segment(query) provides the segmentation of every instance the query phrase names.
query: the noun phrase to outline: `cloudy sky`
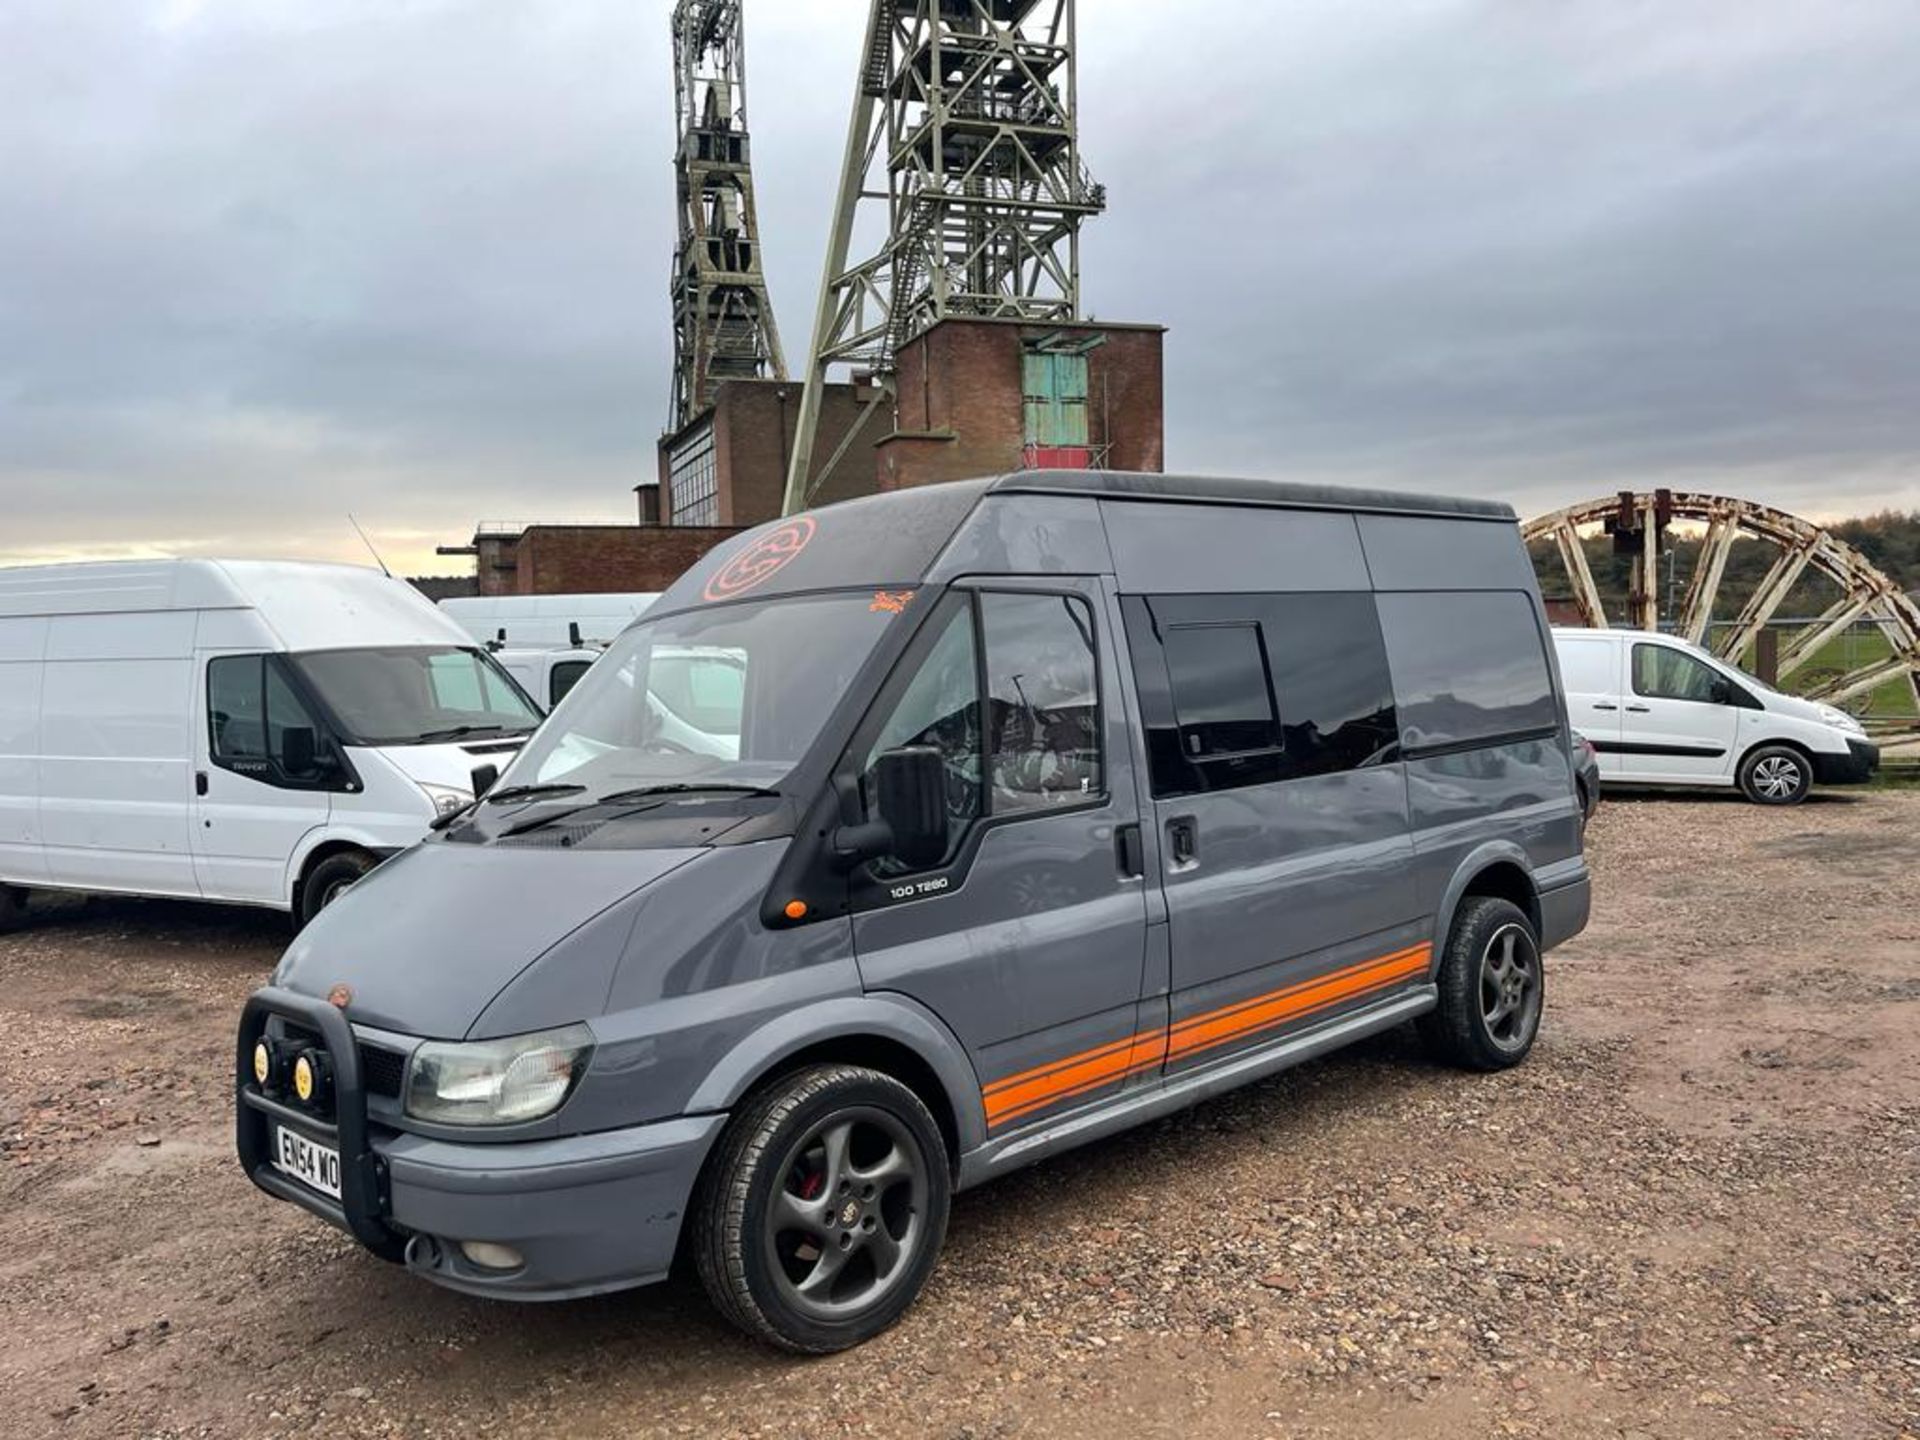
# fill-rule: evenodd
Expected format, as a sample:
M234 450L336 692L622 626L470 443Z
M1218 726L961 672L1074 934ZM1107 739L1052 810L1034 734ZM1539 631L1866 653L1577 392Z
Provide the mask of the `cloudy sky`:
M1100 317L1168 323L1170 465L1491 493L1533 512L1634 484L1671 483L1749 495L1823 517L1920 503L1920 9L1909 0L1366 0L1084 0L1081 19L1084 146L1113 207L1087 234L1087 304ZM419 569L481 519L626 519L666 414L670 351L665 284L673 240L668 0L0 0L0 561L166 552L356 557L352 510L397 564ZM865 6L856 0L748 0L756 161L775 298L792 352L804 350Z

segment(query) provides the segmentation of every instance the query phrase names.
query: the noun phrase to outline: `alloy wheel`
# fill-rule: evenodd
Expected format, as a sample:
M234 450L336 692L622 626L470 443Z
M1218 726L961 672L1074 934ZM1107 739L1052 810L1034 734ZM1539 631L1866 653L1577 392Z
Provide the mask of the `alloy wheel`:
M1776 801L1788 800L1802 787L1803 773L1797 761L1785 755L1770 755L1759 761L1753 770L1752 782L1756 790L1766 799Z
M862 1107L830 1114L792 1146L780 1170L781 1184L768 1206L763 1238L776 1282L788 1303L817 1320L852 1319L877 1304L908 1277L925 1239L929 1182L926 1159L905 1123L882 1109Z
M1483 952L1480 979L1481 1014L1489 1038L1504 1051L1521 1050L1530 1040L1538 1021L1542 993L1540 953L1529 935L1518 925L1508 925L1495 932Z

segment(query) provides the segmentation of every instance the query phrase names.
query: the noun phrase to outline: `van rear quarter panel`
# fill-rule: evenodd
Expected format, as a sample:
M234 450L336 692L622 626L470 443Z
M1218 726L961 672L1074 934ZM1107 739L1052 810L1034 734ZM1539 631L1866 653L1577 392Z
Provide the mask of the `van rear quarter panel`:
M1407 745L1417 752L1404 763L1419 896L1443 940L1463 869L1479 869L1497 857L1518 863L1541 884L1579 871L1582 848L1579 806L1566 727L1565 702L1534 573L1515 524L1503 521L1366 515L1358 518L1381 608ZM1414 627L1395 624L1395 614L1417 616L1419 595L1468 595L1474 591L1522 595L1534 622L1526 655L1494 649L1479 658L1519 690L1543 673L1554 703L1537 730L1551 727L1554 733L1491 737L1487 744L1451 746L1472 708L1443 693L1416 707L1407 680L1432 657L1410 653L1423 644ZM1461 635L1464 644L1498 645L1493 635ZM1451 749L1454 753L1418 754L1418 749Z
M195 615L191 612L53 617L49 625L42 699L41 820L50 884L188 896L198 895L191 853L193 658Z
M23 884L44 883L47 877L45 853L40 841L39 800L41 785L40 711L48 621L38 618L0 619L0 879Z

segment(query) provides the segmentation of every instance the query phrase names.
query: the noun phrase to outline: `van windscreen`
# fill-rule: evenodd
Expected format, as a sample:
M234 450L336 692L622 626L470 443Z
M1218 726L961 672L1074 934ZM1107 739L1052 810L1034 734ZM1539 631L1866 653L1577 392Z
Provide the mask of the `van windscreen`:
M340 725L345 743L369 746L399 746L456 742L467 738L527 734L539 724L538 712L492 657L477 649L397 647L315 652L294 656L291 660Z
M900 608L869 590L701 608L642 622L619 638L558 707L501 781L503 789L560 782L584 787L590 797L658 785L715 784L775 788L811 746Z

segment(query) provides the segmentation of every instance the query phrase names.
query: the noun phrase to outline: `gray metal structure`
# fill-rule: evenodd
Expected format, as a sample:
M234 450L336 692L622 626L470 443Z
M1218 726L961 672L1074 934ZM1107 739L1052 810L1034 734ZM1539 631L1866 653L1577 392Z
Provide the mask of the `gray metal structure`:
M1058 323L1080 319L1080 228L1106 207L1105 189L1090 177L1079 150L1075 0L873 0L856 84L839 197L830 236L786 496L787 515L807 507L814 492L813 456L825 385L833 366L850 366L882 380L873 404L892 392L888 380L901 347L941 319L958 316ZM862 259L853 257L856 226L867 207L885 210L885 230L877 251Z
M1651 631L1662 629L1659 604L1663 541L1673 521L1705 526L1704 542L1679 612L1670 617L1675 633L1737 665L1809 571L1826 576L1842 593L1779 655L1778 678L1783 682L1807 668L1831 643L1857 625L1872 625L1885 637L1889 653L1845 674L1817 676L1806 697L1838 706L1896 680L1903 680L1920 708L1920 606L1858 550L1816 524L1759 503L1724 496L1663 490L1595 499L1531 521L1523 529L1528 542L1553 542L1569 579L1572 600L1587 626L1606 629L1611 624L1581 543L1581 532L1604 526L1629 538L1635 566L1626 622L1629 627ZM1776 552L1772 565L1736 618L1724 627L1715 623L1715 605L1733 546L1743 539L1763 542Z
M678 0L671 17L679 146L676 161L680 223L672 286L676 351L671 426L677 433L712 407L714 381L731 378L787 378L787 368L763 270L747 122L745 48L741 0Z

